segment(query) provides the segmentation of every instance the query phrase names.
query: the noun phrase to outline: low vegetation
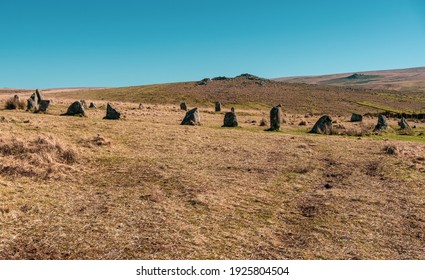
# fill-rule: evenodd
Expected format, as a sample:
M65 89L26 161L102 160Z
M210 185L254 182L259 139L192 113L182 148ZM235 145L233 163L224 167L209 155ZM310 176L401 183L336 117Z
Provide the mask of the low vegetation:
M18 100L12 97L12 98L7 99L5 103L5 109L12 110L21 109L25 109L25 101L23 100Z
M77 97L68 93L68 98L57 97L48 114L32 114L22 111L0 111L5 120L1 123L0 154L2 158L0 178L0 259L425 259L424 181L425 173L424 125L418 121L413 135L399 135L396 128L381 134L368 136L364 132L376 124L376 118L367 116L361 124L347 122L351 114L333 117L335 124L345 128L347 135L315 135L306 133L320 116L289 113L283 104L285 122L279 132L266 132L260 121L268 120L269 110L246 108L235 109L241 128L222 128L224 113L231 109L224 103L222 112L215 112L212 105L199 108L202 126L180 126L185 113L175 105L143 102L145 109L138 109L139 102L112 102L124 117L120 120L105 120L106 101L95 99L99 109L86 109L87 118L60 116ZM397 121L390 119L390 126L397 127ZM298 126L302 119L306 126Z

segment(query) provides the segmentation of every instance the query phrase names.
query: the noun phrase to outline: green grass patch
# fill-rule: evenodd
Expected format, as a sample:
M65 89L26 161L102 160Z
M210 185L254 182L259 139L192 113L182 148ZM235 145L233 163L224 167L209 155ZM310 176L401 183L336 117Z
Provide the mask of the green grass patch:
M367 102L355 102L359 105L368 107L376 109L393 113L413 113L411 112L403 112L399 110L385 106L381 105L379 105Z

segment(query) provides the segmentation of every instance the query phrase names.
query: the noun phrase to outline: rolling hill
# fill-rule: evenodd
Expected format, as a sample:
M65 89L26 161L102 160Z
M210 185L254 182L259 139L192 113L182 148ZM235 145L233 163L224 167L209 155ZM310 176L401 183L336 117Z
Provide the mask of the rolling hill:
M318 84L322 85L351 86L380 90L384 89L414 92L425 92L425 67L420 67L416 68L400 69L390 70L374 71L351 73L347 73L316 76L304 76L294 77L278 78L274 80L295 83Z
M233 78L219 77L199 81L139 86L115 88L93 89L79 89L67 91L61 90L57 91L53 90L45 91L46 95L51 99L60 98L98 100L108 100L116 102L131 102L157 104L172 104L177 105L184 100L189 107L202 106L211 106L214 102L219 101L228 107L232 106L236 108L268 110L273 105L282 104L285 112L292 113L334 114L339 115L343 114L347 115L353 112L366 113L372 113L385 110L394 111L413 112L417 113L425 111L425 95L420 92L402 92L387 90L375 90L359 88L317 84L313 85L298 83L281 82L257 77L249 74L243 74Z

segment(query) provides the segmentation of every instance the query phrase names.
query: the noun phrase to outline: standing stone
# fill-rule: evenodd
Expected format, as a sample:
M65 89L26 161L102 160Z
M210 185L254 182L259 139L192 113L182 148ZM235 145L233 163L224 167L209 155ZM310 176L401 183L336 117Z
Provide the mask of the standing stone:
M40 111L40 105L43 100L43 98L41 93L42 92L37 89L36 90L27 101L27 111L37 112ZM45 106L45 104L42 105ZM44 106L43 109L45 108Z
M226 112L226 113L224 117L224 123L222 127L237 127L238 125L238 123L236 115L233 106L231 109L231 112Z
M281 104L279 104L271 109L270 114L270 129L269 127L268 131L278 131L280 130L280 126L282 122L282 115Z
M388 121L386 117L384 115L380 114L378 117L378 122L376 126L375 127L374 131L386 130L388 127Z
M221 103L220 102L216 102L215 105L215 112L220 112L221 110Z
M50 100L41 100L40 104L39 105L39 110L42 112L46 112L50 104Z
M95 102L90 102L89 107L90 108L97 108L95 104L93 103Z
M144 109L145 108L143 104L141 102L138 107L138 109Z
M181 125L200 125L200 118L199 113L197 108L194 108L187 112L182 122L181 121Z
M186 102L182 102L180 105L180 109L186 111L187 111L187 106Z
M80 101L75 101L69 106L66 113L62 114L63 115L74 115L85 116L85 112L83 107Z
M310 131L310 133L325 134L329 134L331 133L332 125L332 120L330 116L326 115L324 115L318 120L314 126Z
M352 122L362 122L362 120L363 116L359 114L353 113L352 112L351 121Z
M409 124L407 122L405 118L404 117L400 119L398 123L398 125L399 125L401 129L409 129L411 128Z
M38 111L38 105L39 103L38 98L36 93L33 93L27 101L27 110L30 111Z
M106 116L102 119L120 119L120 115L121 115L116 109L112 107L110 103L107 103Z
M37 88L35 92L35 93L37 97L38 101L38 103L39 105L42 99L43 101L42 93L41 95L41 90L40 92Z

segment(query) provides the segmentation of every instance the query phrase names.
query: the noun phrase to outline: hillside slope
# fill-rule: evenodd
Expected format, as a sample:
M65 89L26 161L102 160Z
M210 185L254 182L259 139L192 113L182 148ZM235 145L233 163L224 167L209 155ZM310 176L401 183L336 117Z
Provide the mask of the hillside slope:
M354 86L363 88L376 89L380 90L384 89L405 91L418 92L425 92L425 67L419 67L417 68L400 69L390 70L374 71L351 73L346 73L326 75L316 76L306 76L294 77L278 78L274 80L295 83L320 84L323 85L348 86Z
M259 78L248 74L244 74L233 78L220 77L201 81L116 88L67 91L56 92L54 91L46 92L46 96L53 99L59 97L73 99L103 100L159 104L173 104L177 106L182 101L187 102L189 107L202 106L210 106L218 100L227 106L233 106L237 108L267 109L271 106L281 103L285 111L291 113L310 113L349 114L353 112L365 113L380 111L360 104L373 104L376 108L383 107L401 111L418 112L425 110L425 93L403 93L385 90L373 90L323 85L296 84Z

